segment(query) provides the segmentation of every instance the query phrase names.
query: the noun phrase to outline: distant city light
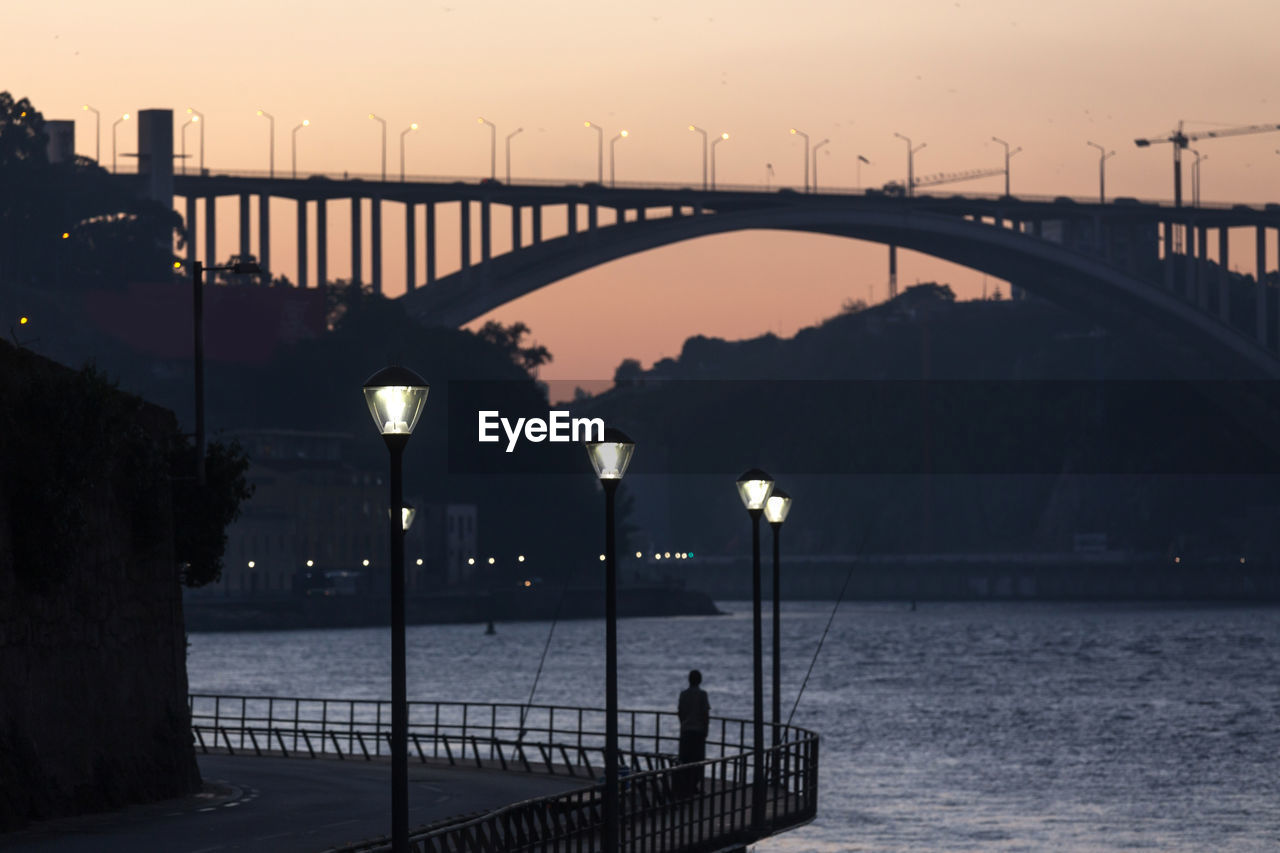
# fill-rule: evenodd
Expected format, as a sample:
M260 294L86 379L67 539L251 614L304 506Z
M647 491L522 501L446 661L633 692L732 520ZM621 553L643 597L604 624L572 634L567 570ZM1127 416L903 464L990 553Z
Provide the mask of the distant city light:
M638 551L637 551L635 555L637 559L641 558L642 556L642 552Z
M488 557L488 564L492 565L496 562L494 557L490 557L489 559Z
M370 564L370 560L366 558L362 561L362 565L367 568Z
M69 232L63 232L62 235L62 239L68 239L70 235L69 236Z
M671 557L671 553L669 552L664 552L664 557L668 559L672 558Z
M256 565L254 560L249 560L247 564L248 568L253 569Z
M600 554L599 556L599 560L601 561L605 561L607 559L606 558L605 554Z
M307 567L313 567L314 565L314 561L310 559L309 558L306 562Z
M659 561L662 557L660 553L655 553L654 555L654 559Z
M468 558L467 563L469 565L474 565L475 563L475 558Z
M523 555L519 555L518 557L518 561L520 562L524 562L525 560L525 556Z
M21 316L19 320L19 325L25 325L29 323L29 318L26 316Z
M1246 558L1242 556L1239 560L1240 564L1245 564L1246 562Z
M1181 559L1180 557L1175 557L1174 560L1175 563L1180 563Z
M419 557L421 558L417 558L416 563L419 566L423 566L424 562L423 558Z
M530 580L525 580L523 585L527 588L532 586L532 581Z

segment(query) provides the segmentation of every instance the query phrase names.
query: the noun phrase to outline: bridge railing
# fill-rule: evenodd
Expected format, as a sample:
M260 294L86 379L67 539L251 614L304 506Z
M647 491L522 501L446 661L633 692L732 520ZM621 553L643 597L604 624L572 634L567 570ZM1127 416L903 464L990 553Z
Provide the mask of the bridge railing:
M753 771L752 728L749 720L713 717L707 743L707 761L678 766L679 719L670 711L619 711L620 821L623 850L713 849L754 840L813 819L817 806L818 735L793 726L766 726L766 752L765 807L761 823L752 822ZM576 777L584 782L581 789L506 806L490 813L452 819L418 829L411 836L414 851L598 850L601 836L605 714L602 710L558 705L418 701L409 703L409 747L411 759ZM390 754L390 705L389 701L194 694L189 697L193 734L201 751L373 760ZM340 848L345 851L390 849L384 838Z

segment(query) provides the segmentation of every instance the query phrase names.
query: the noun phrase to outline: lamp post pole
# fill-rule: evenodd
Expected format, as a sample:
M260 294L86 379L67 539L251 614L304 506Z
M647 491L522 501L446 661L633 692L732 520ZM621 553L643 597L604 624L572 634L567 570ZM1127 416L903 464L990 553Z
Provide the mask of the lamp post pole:
M381 126L381 179L384 183L386 179L386 132L387 126L385 120L370 112L367 118L379 122Z
M118 125L122 122L129 120L130 114L126 113L114 121L112 127L112 174L117 173L118 169L117 164L117 139L116 132Z
M860 174L861 166L863 163L870 165L870 161L862 155L858 155L856 163L856 185L855 189L861 190L861 181Z
M812 187L814 192L818 192L818 167L819 163L818 156L818 150L829 144L830 139L824 139L813 146L812 153L813 153L812 176L813 174Z
M621 131L610 140L610 187L616 186L615 175L615 145L618 140L628 137L629 133L626 129Z
M186 121L181 127L181 158L182 162L181 173L186 175L186 161L187 157L186 152L185 136L187 127L193 123L198 123L198 118L193 116Z
M100 164L100 114L98 110L88 104L82 105L82 110L92 112L95 117L95 162Z
M258 109L257 115L267 118L269 122L269 178L274 179L274 145L275 141L274 124L274 116L261 109Z
M393 853L408 853L407 729L408 725L405 636L404 522L402 514L392 510L389 514L391 625L391 683L392 845ZM382 434L390 455L389 508L403 507L402 467L403 452L424 406L429 387L425 381L412 371L402 367L388 367L370 377L363 390L372 415Z
M603 131L602 127L590 121L584 121L584 126L595 130L598 135L598 172L597 183L603 184Z
M1091 141L1086 143L1087 145L1098 149L1099 153L1099 174L1100 204L1105 204L1105 162L1116 153L1114 150L1108 152L1105 147L1097 143Z
M729 139L729 134L723 131L716 139L711 142L710 149L710 188L715 191L716 185L716 168L715 164L716 146L722 142Z
M602 850L611 853L619 850L618 749L617 648L615 510L615 493L634 451L634 442L619 429L605 429L600 441L587 443L588 454L605 491L606 635L606 693L605 782L603 802L603 827Z
M205 158L205 120L203 114L191 108L187 108L187 114L194 116L193 120L199 124L200 134L199 139L200 143L199 172L200 176L204 174Z
M296 135L298 131L304 127L309 126L309 120L305 119L291 130L291 158L292 178L296 180L297 175L296 164Z
M405 130L401 131L399 138L400 170L400 179L402 183L405 181L405 136L410 132L415 131L419 128L417 123L411 123Z
M1010 163L1011 157L1022 151L1021 146L1011 151L1009 143L997 137L992 136L992 140L1003 146L1004 150L1004 158L1005 196L1010 196Z
M506 136L504 141L505 143L505 182L509 185L511 181L511 141L513 137L519 134L523 131L522 126Z
M758 831L763 829L765 805L765 754L763 730L764 715L763 702L763 647L762 640L760 542L760 520L766 502L773 488L773 482L769 475L757 469L751 469L744 473L737 482L739 493L752 521L753 648L753 749L754 753L752 793L751 824Z
M490 129L491 143L491 166L490 181L496 179L496 125L482 117L477 117L477 122L487 125Z
M772 745L777 748L781 741L781 728L780 678L781 674L780 609L780 538L781 528L790 510L791 502L790 496L780 489L775 488L765 504L764 513L773 531L772 618L772 712L773 730Z
M913 147L911 139L899 133L895 132L893 135L897 138L903 139L907 146L908 160L908 166L907 185L905 191L906 197L912 197L914 193L914 154L926 147L928 143L921 143L921 145Z
M808 134L795 128L791 128L790 133L794 135L798 135L804 138L804 192L809 192L809 138Z
M699 133L702 137L703 144L702 161L702 188L705 192L708 188L708 136L706 130L690 124L687 130Z

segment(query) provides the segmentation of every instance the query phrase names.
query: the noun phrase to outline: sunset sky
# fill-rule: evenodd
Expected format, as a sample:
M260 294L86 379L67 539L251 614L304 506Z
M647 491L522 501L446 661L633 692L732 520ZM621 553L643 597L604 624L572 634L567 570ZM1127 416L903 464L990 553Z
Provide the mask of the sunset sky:
M829 141L818 164L820 185L855 187L859 153L863 186L905 178L906 148L894 131L928 144L916 157L916 175L1000 166L1003 154L993 135L1025 149L1012 160L1012 193L1090 196L1098 189L1097 141L1119 152L1107 164L1108 196L1171 197L1170 146L1136 149L1134 137L1165 135L1183 118L1189 130L1280 121L1275 65L1280 5L1249 0L1077 0L1067 4L1030 0L683 0L439 0L430 4L405 0L223 0L215 4L176 4L157 0L57 1L9 12L10 37L0 58L0 87L29 98L49 118L76 118L78 152L94 155L94 123L86 102L102 112L102 161L110 163L112 120L143 108L173 108L176 134L189 106L205 114L205 165L212 170L267 169L268 125L257 109L275 114L277 175L288 171L291 129L305 117L312 125L298 134L298 171L376 173L380 167L380 127L368 112L388 120L387 173L399 174L399 131L417 121L404 146L409 175L480 177L489 173L489 130L475 121L479 114L498 124L498 177L506 133L524 128L512 142L512 178L595 180L596 135L583 120L631 134L616 146L618 181L701 182L701 141L686 125L732 134L716 151L720 184L764 184L769 163L774 186L802 184L803 145L790 126ZM846 298L885 297L885 247L835 238L768 232L705 238L612 263L551 286L494 313L502 321L523 320L556 357L544 377L583 380L610 376L621 359L672 356L691 333L741 338L769 331L785 334L837 311ZM1278 200L1280 132L1202 142L1204 200L1254 203ZM982 292L982 275L904 253L899 281L949 280L963 298ZM400 206L385 206L384 278L389 294L403 290ZM292 203L273 212L275 272L293 276ZM342 221L331 214L331 276L349 271ZM220 207L219 254L235 252L234 203ZM1004 189L1001 177L944 186L937 192L994 193ZM120 126L120 152L134 151L133 123ZM198 128L187 129L187 153L198 154Z

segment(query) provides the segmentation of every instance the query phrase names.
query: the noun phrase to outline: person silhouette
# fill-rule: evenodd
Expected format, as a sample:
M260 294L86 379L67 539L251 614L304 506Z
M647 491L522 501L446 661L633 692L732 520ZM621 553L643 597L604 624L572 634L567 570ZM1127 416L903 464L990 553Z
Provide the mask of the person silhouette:
M677 711L680 723L679 763L684 764L705 761L705 746L709 728L709 718L710 706L707 694L700 686L702 679L701 672L695 669L688 673L689 686L679 694ZM699 767L682 772L677 778L677 795L688 797L700 790L702 772Z

